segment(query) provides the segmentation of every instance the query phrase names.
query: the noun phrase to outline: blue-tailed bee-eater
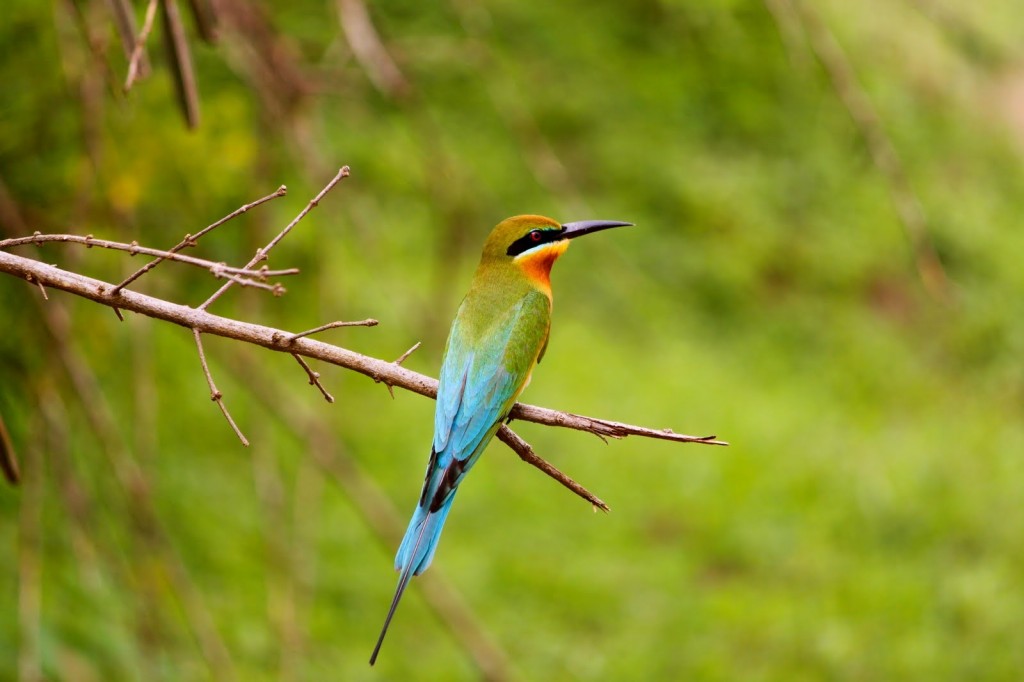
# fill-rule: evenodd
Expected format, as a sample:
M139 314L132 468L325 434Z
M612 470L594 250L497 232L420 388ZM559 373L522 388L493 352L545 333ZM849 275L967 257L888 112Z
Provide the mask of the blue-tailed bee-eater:
M552 305L550 272L555 260L565 252L571 239L609 228L632 225L617 221L585 221L560 224L551 218L527 214L502 221L489 235L469 290L459 308L448 338L439 379L432 447L422 491L407 530L396 555L395 568L400 574L398 585L369 663L375 662L392 617L411 577L422 573L432 562L443 526L458 487L500 427L530 379L532 371L543 356L548 343Z

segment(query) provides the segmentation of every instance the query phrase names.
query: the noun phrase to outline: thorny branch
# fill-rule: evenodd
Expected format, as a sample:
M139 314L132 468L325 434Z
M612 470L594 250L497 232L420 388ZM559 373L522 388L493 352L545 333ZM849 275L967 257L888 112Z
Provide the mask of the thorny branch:
M290 333L273 328L223 317L125 289L115 300L107 293L114 285L25 258L0 251L0 271L26 279L30 277L48 287L67 291L102 304L142 314L205 333L247 342L280 352L286 352L327 362L362 374L391 386L395 386L432 398L436 397L437 383L434 379L405 368L398 364L363 355L309 338L301 338L289 343ZM575 429L617 439L632 435L683 442L727 445L711 436L699 437L593 418L519 403L511 411L510 418ZM564 479L558 481L572 488ZM587 497L592 504L598 503Z
M192 331L211 395L243 443L249 444L229 414L209 371L200 335L205 333L246 342L293 355L305 369L311 384L317 386L329 403L333 399L319 382L319 374L311 370L301 357L318 359L365 375L391 389L395 386L436 399L437 383L435 379L404 368L400 364L418 346L414 346L396 361L388 362L309 338L309 334L338 326L371 325L369 320L358 323L333 323L297 334L207 313L207 307L236 282L231 279L198 308L176 304L96 279L3 251L7 247L25 243L42 243L48 241L67 241L118 248L126 246L91 238L69 239L70 235L57 235L61 239L48 239L49 235L35 235L28 238L0 241L0 271L26 280L39 286L60 289L113 308L139 313L188 328ZM631 435L681 442L728 445L712 436L693 436L605 420L518 403L512 409L509 418L590 432L602 438L621 438ZM607 510L605 503L536 454L531 447L505 425L499 432L499 439L506 443L525 461L538 468L598 508ZM348 175L348 168L344 166L325 188L266 246L258 250L245 268L234 269L221 266L220 272L242 273L236 276L284 274L292 271L252 270L324 196L335 184ZM172 251L159 251L133 245L128 249L184 262L197 261ZM219 221L196 236L202 235L224 221ZM206 268L210 262L201 261Z

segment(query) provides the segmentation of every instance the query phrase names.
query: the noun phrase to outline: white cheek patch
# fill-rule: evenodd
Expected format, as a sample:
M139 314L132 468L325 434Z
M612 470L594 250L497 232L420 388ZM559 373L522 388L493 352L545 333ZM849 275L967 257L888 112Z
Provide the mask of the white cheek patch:
M565 241L557 241L540 244L517 255L513 259L514 262L519 262L525 259L530 259L544 254L549 253L556 257L562 254L568 245Z

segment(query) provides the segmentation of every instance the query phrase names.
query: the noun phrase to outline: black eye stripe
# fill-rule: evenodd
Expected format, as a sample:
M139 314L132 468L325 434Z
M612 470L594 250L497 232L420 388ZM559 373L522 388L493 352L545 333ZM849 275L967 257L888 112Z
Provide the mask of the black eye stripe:
M512 243L507 250L507 255L512 256L518 255L530 249L542 244L557 241L562 238L564 230L560 227L554 227L550 228L540 228L532 230Z

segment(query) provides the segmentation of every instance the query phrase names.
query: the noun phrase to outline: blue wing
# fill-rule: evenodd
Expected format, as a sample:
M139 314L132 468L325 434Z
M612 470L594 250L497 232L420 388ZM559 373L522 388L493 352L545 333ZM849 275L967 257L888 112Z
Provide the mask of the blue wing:
M451 330L441 371L435 414L435 432L421 496L395 558L395 568L401 572L397 589L370 661L374 662L397 606L411 577L424 571L431 562L459 483L479 458L524 387L547 341L550 316L550 299L539 292L530 292L503 315L494 315L484 329L475 328L467 320L478 316L467 313L468 298L462 305Z
M471 330L464 329L463 315L457 316L451 332L441 373L435 419L435 431L431 457L420 502L432 511L438 510L482 453L523 389L547 337L548 325L539 321L549 319L550 303L546 296L536 292L525 297L475 338Z
M395 561L396 570L404 570L408 565L416 575L426 569L432 559L448 508L458 485L483 452L522 390L547 338L550 316L550 300L540 292L531 292L506 309L504 314L490 315L486 326L469 322L485 316L466 309L469 299L462 305L450 332L440 376L435 416L435 432L421 496ZM431 527L419 537L425 524Z

